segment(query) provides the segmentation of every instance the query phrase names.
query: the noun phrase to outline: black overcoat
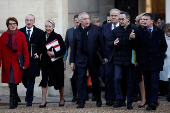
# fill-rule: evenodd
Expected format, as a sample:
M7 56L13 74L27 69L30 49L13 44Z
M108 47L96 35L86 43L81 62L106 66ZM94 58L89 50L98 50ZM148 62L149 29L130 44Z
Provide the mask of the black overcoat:
M161 71L163 70L163 66L165 53L167 49L167 45L164 34L162 30L153 25L153 30L151 34L149 32L147 29L147 28L137 30L139 31L137 32L136 33L136 38L131 40L135 41L136 47L137 57L137 61L139 65L139 69L143 71Z
M42 54L41 60L42 68L42 82L41 80L40 86L45 87L47 86L47 81L48 83L48 86L54 86L55 90L60 89L64 86L64 68L63 57L66 51L66 48L63 40L60 34L55 33L53 29L46 42L46 32L41 36L41 40L38 46L38 53L39 55ZM47 44L55 40L56 39L57 39L60 46L60 50L56 52L56 50L55 52L54 50L55 58L60 57L60 58L52 62L50 57L48 56L47 51L46 44ZM44 74L44 71L48 72ZM48 77L49 77L49 81L48 81ZM47 78L47 79L43 79L46 78Z
M31 36L30 41L29 41L26 31L26 27L20 29L21 33L22 31L26 37L28 49L29 51L29 68L28 68L23 71L23 77L35 77L40 75L40 68L38 66L38 59L31 58L31 44L33 44L37 46L39 42L41 35L45 32L40 29L34 26L33 28L33 32Z

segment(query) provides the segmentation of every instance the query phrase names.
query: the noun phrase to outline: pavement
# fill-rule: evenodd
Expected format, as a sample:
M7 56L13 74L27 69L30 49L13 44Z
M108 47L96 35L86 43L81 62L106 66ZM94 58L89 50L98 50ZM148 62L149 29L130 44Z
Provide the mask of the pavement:
M91 101L92 96L90 93L89 98L90 98L89 101L86 102L85 106L86 107L82 109L78 109L76 108L77 104L71 102L72 98L72 95L66 96L64 97L66 102L64 107L59 107L58 102L59 104L59 96L55 97L47 97L47 107L45 108L41 108L40 110L39 106L41 103L41 97L34 97L33 103L32 107L26 107L25 96L20 96L21 100L21 104L20 102L19 105L16 109L9 109L9 96L1 95L0 96L0 113L12 113L10 112L17 113L132 113L130 112L134 113L138 112L139 113L143 113L148 112L145 110L147 106L146 106L143 108L139 108L137 107L140 102L134 102L133 105L134 110L127 110L126 107L116 108L116 109L111 106L106 106L106 102L104 98L102 98L102 100L103 104L101 108L96 107L96 103ZM170 102L167 102L166 98L164 97L159 97L160 104L156 111L151 111L149 112L160 113L170 113ZM104 91L102 94L102 97L104 97Z

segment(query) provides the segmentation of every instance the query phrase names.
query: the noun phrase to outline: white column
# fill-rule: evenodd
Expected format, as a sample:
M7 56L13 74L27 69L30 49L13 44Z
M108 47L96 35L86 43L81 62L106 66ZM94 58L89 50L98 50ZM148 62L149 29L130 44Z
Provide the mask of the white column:
M170 0L166 0L165 7L165 11L166 15L165 13L166 19L166 23L170 23L170 6L169 8L170 4Z

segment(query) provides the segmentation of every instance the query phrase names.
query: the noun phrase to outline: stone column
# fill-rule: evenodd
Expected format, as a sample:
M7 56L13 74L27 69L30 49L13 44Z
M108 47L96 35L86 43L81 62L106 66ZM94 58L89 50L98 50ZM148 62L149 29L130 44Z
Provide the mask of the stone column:
M166 19L166 23L170 23L170 6L169 8L170 4L170 0L166 0L165 5L165 11L166 15L165 13Z

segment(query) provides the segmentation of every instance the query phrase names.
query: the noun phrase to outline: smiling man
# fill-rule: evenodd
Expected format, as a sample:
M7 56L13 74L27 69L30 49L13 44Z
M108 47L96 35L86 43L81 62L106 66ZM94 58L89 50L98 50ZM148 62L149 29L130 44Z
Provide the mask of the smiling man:
M34 15L30 14L27 17L26 15L25 22L26 26L25 27L20 29L20 31L24 33L26 37L29 53L29 68L27 68L27 69L23 71L23 76L22 81L25 87L27 88L25 100L27 103L26 107L27 106L32 106L33 96L34 91L35 77L40 75L40 68L37 67L38 59L38 57L36 53L37 45L38 45L40 36L43 34L43 31L40 29L34 26L35 20L35 19ZM35 51L35 55L34 53Z
M100 61L96 53L99 48L100 48L104 57L105 62L103 64L107 63L107 56L106 49L104 43L104 42L101 37L100 30L98 26L90 24L90 19L89 15L85 12L79 14L78 19L80 20L80 24L79 27L74 30L73 35L73 42L71 48L71 55L70 59L71 65L71 69L74 71L76 65L78 72L78 84L77 82L78 87L78 91L79 105L78 104L77 108L84 108L86 92L87 76L87 70L89 70L89 74L91 77L94 90L94 92L96 92L97 101L96 103L97 107L101 107L102 105L101 97L100 80L99 81L100 73Z

